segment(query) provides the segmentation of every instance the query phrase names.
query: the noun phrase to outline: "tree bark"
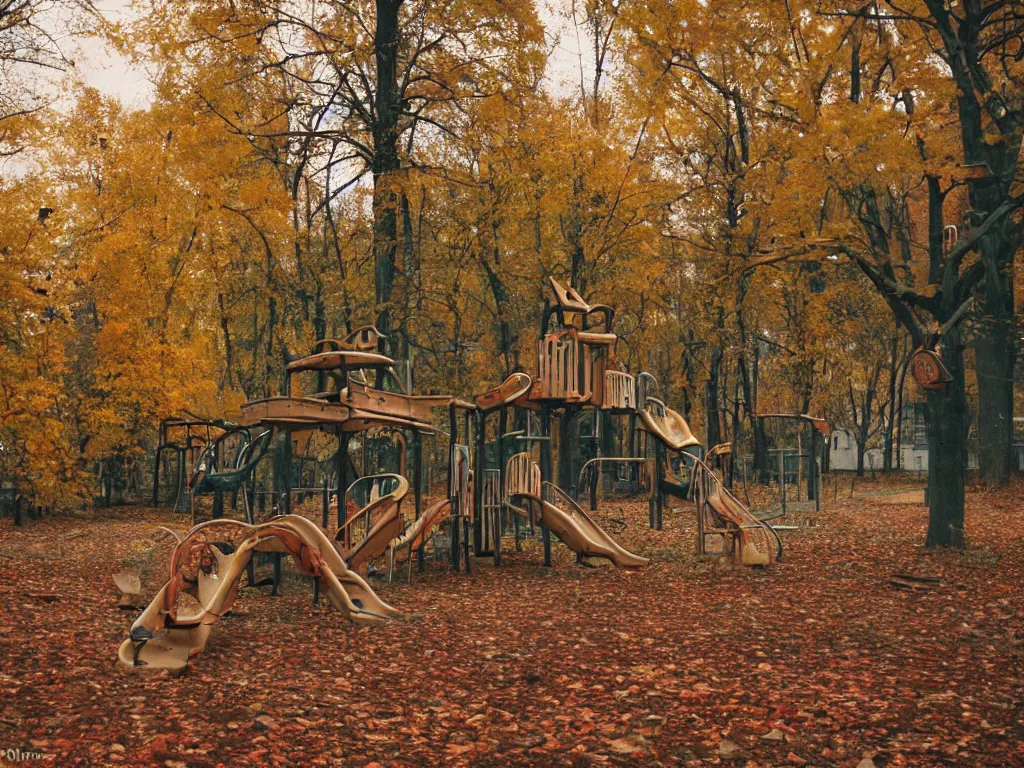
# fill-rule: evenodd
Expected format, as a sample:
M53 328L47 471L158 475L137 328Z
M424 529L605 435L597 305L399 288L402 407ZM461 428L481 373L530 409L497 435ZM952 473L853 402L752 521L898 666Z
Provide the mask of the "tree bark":
M719 384L723 354L720 346L714 345L711 350L711 356L709 368L709 376L705 384L705 405L706 441L708 450L721 442L720 415L719 407L720 401Z
M986 296L982 304L984 313L975 344L976 371L978 382L978 414L979 466L982 482L989 484L1003 484L1008 482L1012 465L1014 377L1017 353L1014 326L1012 260L1001 269L1006 274L995 278L995 282L1004 283L1002 287L986 290Z
M399 45L399 11L403 0L376 0L376 22L374 43L377 79L375 101L376 120L373 125L374 153L372 167L374 188L372 204L373 224L373 246L375 270L375 296L378 309L377 327L385 337L381 341L382 352L389 351L389 337L392 331L393 313L390 305L396 269L397 236L399 197L396 187L400 161L398 150L399 131L398 122L400 109L397 76Z
M964 478L967 460L966 442L969 429L969 417L965 387L964 368L964 349L959 328L955 328L944 334L941 351L942 359L953 380L940 390L929 390L927 394L929 463L928 467L929 525L925 547L964 547Z

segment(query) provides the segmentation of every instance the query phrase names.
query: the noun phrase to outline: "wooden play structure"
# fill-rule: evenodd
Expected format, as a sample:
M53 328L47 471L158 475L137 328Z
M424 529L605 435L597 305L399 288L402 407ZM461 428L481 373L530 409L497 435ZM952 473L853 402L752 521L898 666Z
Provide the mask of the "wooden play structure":
M706 454L683 417L659 399L656 379L647 372L634 377L617 363L613 308L587 304L579 294L551 279L541 323L537 379L519 371L468 401L452 395L414 395L396 371L395 361L377 352L381 334L369 325L344 338L319 340L308 356L289 362L284 394L245 403L241 423L171 420L161 425L157 472L163 451L175 450L179 469L191 463L190 497L214 494L213 519L194 526L172 553L169 580L134 624L120 651L121 662L133 667L180 669L205 646L212 625L231 607L244 573L252 586L254 557L273 557L275 592L281 577L281 556L292 555L299 572L312 578L315 601L324 589L331 604L356 623L377 623L397 616L364 581L370 561L386 556L389 581L403 560L410 581L414 559L422 570L425 546L445 527L451 569L471 571L473 557L489 556L500 566L503 538L511 532L520 550L523 526L542 535L544 564L551 566L551 533L575 553L578 563L596 557L624 569L644 568L650 561L624 549L584 510L568 487L576 479L578 493L586 487L593 511L605 466L626 467L623 478L633 487L647 485L651 528L661 529L667 497L694 501L697 513L697 553L731 558L746 566L769 566L782 556L778 535L737 500L710 464L732 455L730 446L716 446ZM572 425L583 415L608 425L621 416L626 454L597 453L573 473ZM447 437L446 479L443 494L424 507L423 439ZM274 486L270 518L258 522L256 467L274 454ZM294 485L294 456L330 464L319 487ZM312 520L292 508L295 493L321 498L319 520ZM371 470L365 452L371 439L391 457L390 466ZM225 519L225 495L243 499L245 521ZM360 477L351 447L362 452ZM557 483L552 470L557 448Z

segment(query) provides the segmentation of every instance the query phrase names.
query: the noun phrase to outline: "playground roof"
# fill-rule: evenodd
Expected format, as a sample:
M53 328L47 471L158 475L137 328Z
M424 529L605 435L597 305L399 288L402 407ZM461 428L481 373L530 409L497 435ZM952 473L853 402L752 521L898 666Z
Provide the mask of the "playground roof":
M339 350L319 353L293 361L287 365L286 370L290 373L312 370L332 370L349 367L394 366L394 360L378 353L355 350Z

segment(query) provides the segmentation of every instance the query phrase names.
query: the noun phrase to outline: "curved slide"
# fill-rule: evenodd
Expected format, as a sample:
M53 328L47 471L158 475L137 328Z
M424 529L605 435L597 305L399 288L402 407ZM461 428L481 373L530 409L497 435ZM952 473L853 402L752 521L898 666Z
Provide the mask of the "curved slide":
M310 521L298 516L279 516L259 526L223 519L209 521L193 528L176 547L171 557L171 577L131 627L130 636L119 647L119 660L127 666L152 670L183 670L190 658L204 649L214 623L229 611L237 595L240 578L255 552L279 552L291 554L301 572L319 579L325 586L329 602L356 624L375 624L400 616L399 612L382 601L359 575L349 570L329 539Z
M618 568L635 569L646 567L650 561L646 558L634 554L624 549L610 536L566 493L556 486L547 483L543 486L552 490L568 507L568 512L535 495L521 492L510 494L508 507L520 514L527 513L558 536L573 552L582 557L598 557L607 559Z
M432 530L449 516L452 499L444 498L434 503L398 537L391 542L392 553L407 550L412 554L416 552L429 540Z
M397 538L390 543L389 583L393 577L394 567L398 554L402 552L407 552L408 567L407 580L411 582L411 569L413 556L430 540L433 530L449 517L451 508L452 498L443 498L432 505Z
M698 477L698 514L702 514L701 499L707 505L721 530L713 533L727 533L733 537L736 557L742 565L770 565L781 557L781 542L776 532L766 523L759 520L723 486L719 479L705 463L691 454L689 458L694 464L694 475ZM681 452L687 447L698 445L683 417L674 411L665 407L665 416L659 416L646 409L639 411L645 430L670 450ZM667 470L662 490L677 495L671 486L677 484L679 492L689 487L676 476Z
M393 478L395 485L393 490L376 498L356 513L348 518L336 535L336 541L340 542L342 554L349 568L358 570L369 561L383 554L391 543L401 534L404 527L400 506L409 489L409 482L400 475L366 476L360 480L380 478ZM363 538L353 545L351 541L351 533L356 523L364 519L372 521L370 529ZM381 512L377 519L373 522L373 514Z

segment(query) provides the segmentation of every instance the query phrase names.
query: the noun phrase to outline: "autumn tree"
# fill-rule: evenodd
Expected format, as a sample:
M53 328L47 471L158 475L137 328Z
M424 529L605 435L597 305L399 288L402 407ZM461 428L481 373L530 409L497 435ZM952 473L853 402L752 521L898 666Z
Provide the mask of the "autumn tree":
M940 353L949 379L943 388L928 390L930 524L927 545L963 546L963 499L969 414L966 396L963 323L989 271L979 249L997 231L1002 231L1019 202L1008 198L977 220L966 236L950 248L943 244L948 194L975 174L955 161L955 140L945 128L949 119L944 98L953 89L929 54L929 40L918 35L919 26L901 27L901 20L867 6L855 12L836 12L842 23L816 16L806 25L798 21L792 56L804 65L791 67L792 75L804 78L806 91L820 95L798 125L806 140L788 166L788 178L800 183L800 197L811 205L780 240L780 259L810 247L851 259L886 302L895 319L908 331L916 347L940 342ZM824 99L827 89L848 95L842 100Z

